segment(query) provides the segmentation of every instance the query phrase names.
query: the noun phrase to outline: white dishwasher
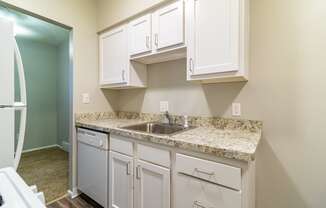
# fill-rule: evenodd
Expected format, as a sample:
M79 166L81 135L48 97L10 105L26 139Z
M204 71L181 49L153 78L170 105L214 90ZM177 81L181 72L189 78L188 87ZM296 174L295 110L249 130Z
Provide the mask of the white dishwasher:
M109 160L109 141L108 134L89 130L88 129L78 128L77 132L78 142L78 160L77 164L78 176L78 188L80 191L88 196L105 208L109 207L108 206L108 177L109 172L108 168Z

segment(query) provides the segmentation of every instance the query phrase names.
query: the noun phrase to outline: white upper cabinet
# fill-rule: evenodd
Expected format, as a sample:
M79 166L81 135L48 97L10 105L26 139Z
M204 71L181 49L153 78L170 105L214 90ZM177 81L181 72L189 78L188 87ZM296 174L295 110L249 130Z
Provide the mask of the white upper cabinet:
M134 19L119 27L100 35L100 81L101 87L110 88L123 88L146 87L147 79L146 65L185 58L187 58L186 71L187 69L187 80L203 83L246 81L248 80L249 32L249 0L177 0L163 4L149 11L142 16Z
M123 25L104 33L99 36L100 62L100 84L102 88L118 88L145 87L147 82L146 66L138 63L131 62L128 53L128 38L127 25Z
M188 0L186 7L187 17L188 43L188 51L187 56L188 62L187 66L188 70L188 80L198 80L202 82L218 82L243 81L247 79L247 64L246 59L247 51L246 51L248 35L247 34L247 8L246 0L216 0L212 1L200 0Z
M151 13L134 20L129 23L129 34L130 44L129 53L131 56L131 60L146 64L150 64L179 59L186 57L185 30L184 0L179 0L152 11Z
M100 82L102 85L111 84L121 84L127 82L127 70L128 64L127 62L128 58L127 31L125 25L115 29L106 33L105 33L100 36L100 60L101 58L100 66L101 70L100 77Z
M129 38L130 48L129 46L130 55L134 55L152 51L151 42L151 33L152 35L151 28L152 28L151 23L151 14L148 14L144 16L132 21L128 24L129 28Z
M158 10L153 14L153 39L155 43L155 47L157 50L173 46L179 45L184 43L184 5L183 1L178 1Z

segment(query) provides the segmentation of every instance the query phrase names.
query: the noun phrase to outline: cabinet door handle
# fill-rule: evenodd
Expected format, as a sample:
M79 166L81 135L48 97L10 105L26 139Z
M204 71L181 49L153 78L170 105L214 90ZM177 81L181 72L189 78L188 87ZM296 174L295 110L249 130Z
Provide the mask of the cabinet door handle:
M214 208L212 207L208 207L204 206L201 202L196 200L196 202L195 200L193 204L195 205L192 207L197 208Z
M156 32L155 37L155 44L158 48L158 34Z
M201 170L197 168L195 168L195 171L199 173L205 174L211 176L215 175L215 172L208 172Z
M122 70L122 80L125 81L125 70Z
M194 67L193 60L191 57L189 60L189 70L193 75L194 72L194 68L193 70Z
M146 45L147 49L150 49L149 38L149 36L146 36Z
M127 175L131 175L131 162L128 162L127 165Z
M139 164L136 169L136 177L137 179L141 179L141 172L140 171L141 167Z

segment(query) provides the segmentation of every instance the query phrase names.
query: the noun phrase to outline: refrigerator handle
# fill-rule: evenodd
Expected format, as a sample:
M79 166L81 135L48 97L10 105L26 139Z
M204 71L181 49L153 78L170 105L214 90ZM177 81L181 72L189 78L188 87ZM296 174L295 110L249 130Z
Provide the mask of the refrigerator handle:
M20 87L20 91L21 99L19 103L15 103L15 110L20 111L21 111L20 117L20 127L18 135L18 141L15 153L14 163L14 167L16 171L17 169L20 161L24 143L26 126L27 112L27 108L26 87L26 83L25 78L24 69L21 56L16 40L14 38L15 50L15 56L17 63L18 68L18 72Z
M17 109L20 111L21 111L20 117L20 127L18 135L18 141L15 153L14 162L14 169L17 170L20 161L23 148L25 136L26 125L27 109L25 106L24 108Z
M20 105L25 106L27 105L26 90L26 82L25 78L23 62L22 61L21 54L19 48L15 39L14 38L14 43L15 47L14 48L16 61L17 61L18 72L20 87L20 94L21 96Z

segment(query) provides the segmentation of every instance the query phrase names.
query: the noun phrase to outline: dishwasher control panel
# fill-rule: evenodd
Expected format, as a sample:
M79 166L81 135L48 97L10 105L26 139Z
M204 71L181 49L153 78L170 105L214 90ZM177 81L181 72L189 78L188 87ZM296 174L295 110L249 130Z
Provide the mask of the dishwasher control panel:
M100 132L98 132L86 129L78 128L77 132L78 136L78 142L81 142L88 145L107 150L109 149L109 145L108 134Z

